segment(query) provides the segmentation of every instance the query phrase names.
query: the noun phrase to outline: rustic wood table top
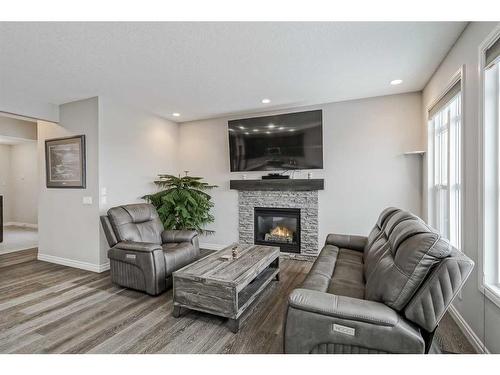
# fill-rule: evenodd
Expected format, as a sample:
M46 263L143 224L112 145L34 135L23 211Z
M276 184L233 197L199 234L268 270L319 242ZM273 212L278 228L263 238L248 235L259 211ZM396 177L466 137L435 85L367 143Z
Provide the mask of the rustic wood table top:
M174 276L179 277L218 282L222 284L235 286L238 291L248 284L262 269L262 267L267 265L273 260L279 257L279 247L275 247L259 245L238 245L236 259L232 255L234 244L224 249L216 252L189 265L178 271L174 272Z

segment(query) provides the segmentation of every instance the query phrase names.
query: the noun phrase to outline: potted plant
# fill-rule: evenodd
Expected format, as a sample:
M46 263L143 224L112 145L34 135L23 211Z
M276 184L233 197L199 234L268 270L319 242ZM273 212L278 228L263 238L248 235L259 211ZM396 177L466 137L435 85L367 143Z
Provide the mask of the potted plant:
M157 179L153 182L158 186L159 191L153 194L146 195L141 197L155 206L165 229L171 229L175 230L188 229L195 230L206 235L214 232L204 228L205 225L213 222L214 218L210 211L214 205L207 191L218 186L212 185L202 181L204 177L197 177L189 176L187 171L184 177L165 174L159 174Z

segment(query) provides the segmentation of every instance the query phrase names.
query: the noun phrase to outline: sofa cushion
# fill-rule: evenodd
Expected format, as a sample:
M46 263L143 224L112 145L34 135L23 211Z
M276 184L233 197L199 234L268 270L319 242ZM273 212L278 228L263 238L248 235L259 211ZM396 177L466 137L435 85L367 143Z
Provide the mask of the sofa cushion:
M312 267L301 288L357 298L364 298L363 260L361 252L337 247L332 245L326 245L322 250Z
M166 277L169 277L175 271L191 263L196 260L199 254L198 250L190 243L186 242L180 243L169 243L162 245L166 266Z
M364 250L363 258L364 262L368 253L374 242L380 238L387 223L389 218L401 210L393 207L388 207L382 211L375 225L371 231L368 236L368 240Z
M108 212L108 216L117 238L119 242L125 241L144 242L162 244L161 234L163 230L163 226L156 210L152 204L143 204L135 204L127 205L111 208Z
M398 311L402 310L414 294L434 265L450 254L451 250L449 243L417 217L409 213L401 212L391 217L384 231L384 235L380 240L377 248L370 250L369 258L370 264L367 268L365 298L382 302Z
M331 245L325 245L313 265L302 286L303 288L325 292L327 291L333 274L339 250L338 247Z
M365 286L363 272L363 260L361 252L341 248L339 251L335 266L328 290L328 293L355 298L363 299Z
M391 215L386 217L386 219L381 228L380 235L365 249L364 256L364 266L365 278L367 281L374 270L376 265L382 256L389 247L388 238L396 226L403 221L408 220L420 220L418 217L408 212L402 210L398 210Z

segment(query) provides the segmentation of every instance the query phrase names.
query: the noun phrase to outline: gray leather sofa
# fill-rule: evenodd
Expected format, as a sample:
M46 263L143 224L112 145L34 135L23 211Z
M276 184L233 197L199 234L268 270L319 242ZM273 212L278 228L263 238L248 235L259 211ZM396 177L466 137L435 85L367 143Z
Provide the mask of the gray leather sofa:
M101 216L101 222L110 248L108 254L112 281L118 285L146 292L151 295L158 295L164 291L172 285L172 273L199 258L200 253L197 232L189 230L164 230L156 209L150 204L132 204L111 208L106 215Z
M467 256L455 249L435 230L411 213L394 208L387 208L382 212L369 237L331 234L327 236L325 245L301 287L293 291L289 297L284 336L284 349L286 353L428 353L432 340L432 336L439 322L472 271L474 264Z

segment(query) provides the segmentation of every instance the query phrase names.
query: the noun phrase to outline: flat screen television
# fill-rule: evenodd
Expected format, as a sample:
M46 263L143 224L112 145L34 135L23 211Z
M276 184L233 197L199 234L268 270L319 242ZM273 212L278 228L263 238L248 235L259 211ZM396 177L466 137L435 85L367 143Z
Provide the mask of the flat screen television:
M228 125L230 156L230 168L232 172L247 171L265 171L311 169L323 169L322 122L322 110L309 111L269 116L249 118L229 121Z

